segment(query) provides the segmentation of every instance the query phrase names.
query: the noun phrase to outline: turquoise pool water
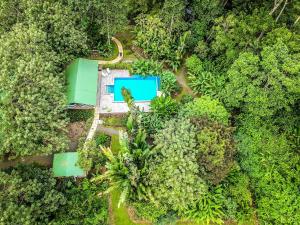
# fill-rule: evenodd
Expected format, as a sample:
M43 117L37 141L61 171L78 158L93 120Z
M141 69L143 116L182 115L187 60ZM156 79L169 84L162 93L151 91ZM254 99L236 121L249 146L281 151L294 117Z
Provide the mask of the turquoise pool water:
M121 91L123 86L124 87L128 89L129 89L135 101L149 101L156 97L157 95L157 90L159 89L160 81L159 77L154 76L144 77L143 77L136 75L131 77L125 78L115 78L114 83L114 101L124 101Z

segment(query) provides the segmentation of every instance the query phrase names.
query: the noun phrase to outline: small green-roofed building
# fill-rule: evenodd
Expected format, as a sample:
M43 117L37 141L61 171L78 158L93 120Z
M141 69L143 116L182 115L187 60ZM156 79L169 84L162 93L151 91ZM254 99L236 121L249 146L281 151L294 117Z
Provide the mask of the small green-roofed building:
M98 75L98 61L79 58L74 61L73 63L68 66L66 70L67 86L67 93L68 105L72 105L76 104L85 105L95 106L96 102Z
M71 177L69 176L78 177L82 177L86 176L86 172L81 168L77 165L78 159L78 152L68 152L64 153L60 153L54 154L53 165L53 173L55 177Z

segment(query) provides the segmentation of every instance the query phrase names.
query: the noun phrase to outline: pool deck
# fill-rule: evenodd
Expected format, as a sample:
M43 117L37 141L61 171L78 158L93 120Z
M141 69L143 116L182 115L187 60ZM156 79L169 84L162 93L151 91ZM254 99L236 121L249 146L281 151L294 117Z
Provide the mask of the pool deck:
M129 109L126 103L124 102L114 102L114 94L110 94L106 92L106 86L109 85L114 85L114 78L123 77L130 77L129 71L127 70L111 70L109 74L109 75L104 76L103 77L102 72L99 71L100 83L99 88L100 86L100 90L98 90L99 96L97 100L99 105L99 109L98 113L101 114L116 114L125 113L129 111ZM149 112L150 110L150 101L138 101L140 102L135 102L135 105L139 107L142 111Z

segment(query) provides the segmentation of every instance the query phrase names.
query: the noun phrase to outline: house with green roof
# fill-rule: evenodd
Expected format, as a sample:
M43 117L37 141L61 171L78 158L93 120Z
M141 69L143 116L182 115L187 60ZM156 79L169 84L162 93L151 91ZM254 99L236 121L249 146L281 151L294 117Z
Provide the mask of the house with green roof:
M96 105L97 94L98 82L98 61L94 60L90 60L81 58L78 58L72 63L68 66L65 73L67 81L67 98L69 107L71 108L75 107L92 108Z

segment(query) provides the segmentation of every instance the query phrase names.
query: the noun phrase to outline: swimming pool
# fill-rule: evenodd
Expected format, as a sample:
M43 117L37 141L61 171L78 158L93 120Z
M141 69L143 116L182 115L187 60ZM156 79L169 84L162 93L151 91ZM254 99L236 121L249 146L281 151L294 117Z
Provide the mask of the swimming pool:
M135 101L150 101L157 96L157 92L159 89L160 81L159 77L154 76L144 77L136 75L135 76L129 77L115 78L114 81L114 101L118 102L123 101L124 101L121 91L123 87L130 90L131 93Z

